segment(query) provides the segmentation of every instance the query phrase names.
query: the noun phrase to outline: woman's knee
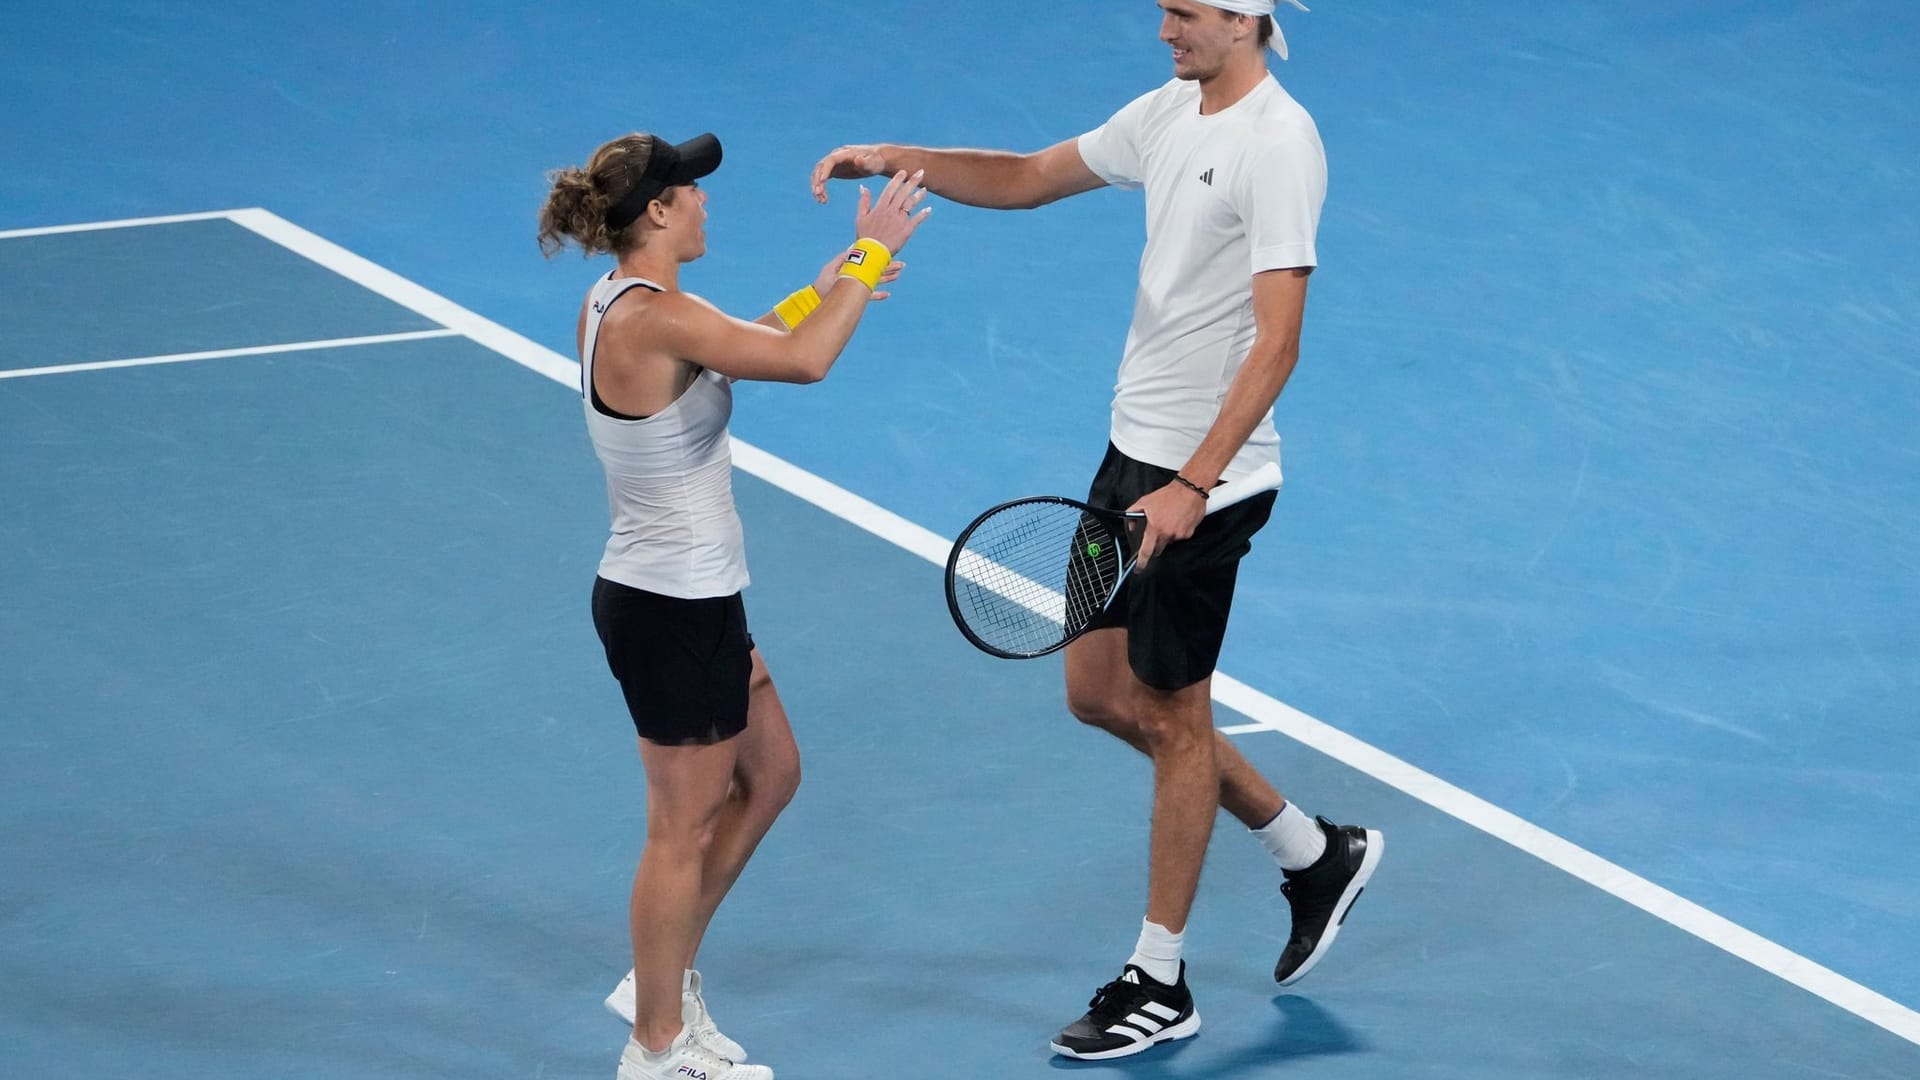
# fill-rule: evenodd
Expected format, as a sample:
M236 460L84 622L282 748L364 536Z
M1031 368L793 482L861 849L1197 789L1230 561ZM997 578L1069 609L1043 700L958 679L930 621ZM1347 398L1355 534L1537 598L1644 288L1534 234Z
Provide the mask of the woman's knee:
M796 794L802 778L802 771L797 751L774 755L748 772L742 779L747 798L771 814L777 814L789 804Z
M730 798L745 803L751 812L770 818L779 814L793 799L801 781L802 773L798 750L790 735L781 730L770 729L757 742L750 753L743 753L737 764L732 780Z
M702 855L711 845L716 833L718 814L677 813L651 806L647 823L647 843L650 848L684 853L691 857Z

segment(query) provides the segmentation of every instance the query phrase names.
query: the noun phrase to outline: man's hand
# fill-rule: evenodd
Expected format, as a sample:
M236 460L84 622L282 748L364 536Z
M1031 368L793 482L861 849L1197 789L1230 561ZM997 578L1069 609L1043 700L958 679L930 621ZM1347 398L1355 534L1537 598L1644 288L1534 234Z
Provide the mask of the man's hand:
M1145 572L1152 558L1169 544L1191 537L1205 515L1206 498L1177 481L1173 481L1137 500L1128 510L1145 512L1146 522L1135 566L1135 570Z
M824 204L828 201L826 183L830 179L859 179L894 172L888 168L877 144L843 146L835 149L816 163L811 176L811 190L817 202Z

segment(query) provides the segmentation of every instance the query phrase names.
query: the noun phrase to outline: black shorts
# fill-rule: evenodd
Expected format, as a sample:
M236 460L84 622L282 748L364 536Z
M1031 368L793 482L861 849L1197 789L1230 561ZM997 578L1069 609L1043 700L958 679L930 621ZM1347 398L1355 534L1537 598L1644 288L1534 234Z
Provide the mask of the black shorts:
M1131 573L1111 605L1090 624L1093 629L1120 627L1127 629L1129 667L1143 683L1161 690L1178 690L1207 678L1215 669L1229 616L1239 561L1251 548L1251 538L1266 524L1278 493L1267 492L1204 518L1191 538L1170 545L1154 557L1145 573ZM1110 445L1086 499L1090 505L1121 510L1170 482L1177 471L1139 462Z
M669 746L714 744L739 734L746 728L753 642L748 632L741 595L691 600L667 596L596 578L592 595L592 615L611 671L620 684L638 735L652 743Z

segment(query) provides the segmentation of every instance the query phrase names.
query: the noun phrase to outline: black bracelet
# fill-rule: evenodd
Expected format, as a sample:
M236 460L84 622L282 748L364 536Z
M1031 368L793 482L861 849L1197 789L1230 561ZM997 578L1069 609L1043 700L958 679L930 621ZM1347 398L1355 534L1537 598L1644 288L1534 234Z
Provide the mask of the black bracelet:
M1207 489L1203 488L1189 480L1177 472L1173 475L1173 479L1199 495L1204 500L1208 499L1209 493Z

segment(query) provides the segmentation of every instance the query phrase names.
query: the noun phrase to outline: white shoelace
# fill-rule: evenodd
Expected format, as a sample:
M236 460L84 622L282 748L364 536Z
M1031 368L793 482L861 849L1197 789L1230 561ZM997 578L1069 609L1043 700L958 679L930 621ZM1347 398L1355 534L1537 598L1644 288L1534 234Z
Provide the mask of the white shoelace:
M698 1043L702 1048L727 1060L731 1060L730 1053L740 1050L739 1044L721 1033L708 1012L700 995L689 992L685 996L693 1001L696 1011L695 1018L688 1026L692 1034L692 1041Z

